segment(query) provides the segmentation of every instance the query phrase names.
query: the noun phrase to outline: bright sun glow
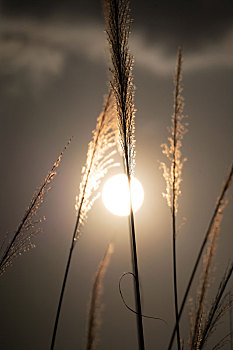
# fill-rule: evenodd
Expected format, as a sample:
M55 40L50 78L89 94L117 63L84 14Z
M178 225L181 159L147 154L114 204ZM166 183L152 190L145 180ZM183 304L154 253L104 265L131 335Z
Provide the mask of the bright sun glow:
M130 206L129 201L130 197L129 194L128 181L126 175L122 174L118 174L110 178L105 184L103 188L102 195L102 199L105 206L110 212L116 215L121 216L128 216L130 211ZM143 188L141 184L137 179L133 177L131 181L132 193L132 206L135 213L141 206L143 202L144 198L144 192Z

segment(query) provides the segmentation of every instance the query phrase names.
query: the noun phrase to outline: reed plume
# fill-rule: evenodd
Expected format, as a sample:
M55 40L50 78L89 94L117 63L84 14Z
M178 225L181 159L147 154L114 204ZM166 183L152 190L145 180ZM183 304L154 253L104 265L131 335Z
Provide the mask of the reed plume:
M80 237L80 228L83 223L87 219L87 215L92 206L99 195L98 190L101 180L108 170L109 168L117 165L114 161L112 157L116 151L113 149L118 141L119 136L115 114L115 105L111 90L110 91L108 96L105 100L103 111L98 118L96 128L93 132L93 138L89 144L88 149L86 163L82 170L82 177L80 185L80 190L79 194L76 198L76 202L75 207L77 211L77 217L72 237L70 249L67 261L62 285L57 309L50 350L54 349L55 342L60 312L64 294L67 279L71 261L72 253L78 238Z
M111 255L113 252L113 245L114 244L110 243L107 249L104 257L100 263L95 275L94 280L92 292L90 302L88 316L88 322L87 339L86 350L93 350L97 347L99 340L98 336L98 332L101 322L101 304L100 299L103 292L103 279L105 275L109 262Z
M12 264L12 261L18 256L32 248L36 245L32 242L32 238L41 231L41 229L37 228L37 224L42 222L46 218L40 218L36 221L35 218L43 202L45 196L49 189L49 185L54 178L56 174L56 170L60 163L63 156L64 152L71 141L70 139L64 149L60 154L42 183L40 187L36 190L26 211L14 234L13 238L8 242L6 246L3 244L1 248L2 256L0 260L0 275L4 272L7 267Z
M178 309L177 273L176 260L176 238L177 234L176 217L178 210L178 197L181 193L180 186L182 179L182 170L185 158L182 158L181 149L183 137L187 130L183 122L184 117L183 113L184 99L183 101L182 90L182 62L183 60L181 47L179 48L177 56L176 74L174 80L175 89L174 92L174 112L172 116L172 125L170 129L170 135L168 139L170 145L164 144L161 145L163 154L165 154L169 161L168 167L164 162L160 165L163 171L163 175L166 183L166 193L163 194L167 201L168 206L171 210L172 220L172 233L173 255L173 273L174 295L175 315L177 327L176 329L177 333L177 346L179 350L181 349L179 324Z
M193 281L200 261L204 250L215 225L216 219L217 219L219 214L224 208L225 199L233 180L233 162L230 169L230 170L225 181L223 185L219 196L217 199L213 214L212 215L209 223L204 237L195 262L184 294L181 305L179 310L178 319L180 319L183 312L186 301L190 291L191 286ZM176 331L177 323L174 328L169 342L168 349L169 350L171 349L174 339Z
M110 49L112 63L110 70L112 78L110 83L113 90L116 102L120 135L120 140L122 148L125 170L128 180L130 195L130 212L129 216L130 234L132 254L132 262L135 279L134 285L138 335L138 342L140 350L144 350L144 339L142 318L141 303L138 268L135 230L134 219L134 214L132 209L131 186L131 177L134 171L135 159L135 138L134 134L135 128L134 120L135 116L134 97L134 88L132 72L133 62L133 56L129 53L128 42L131 22L129 0L105 0L104 4L106 27L106 31Z
M108 96L105 100L103 111L97 119L97 123L96 128L93 132L93 138L88 145L88 149L86 163L82 170L82 177L79 189L79 194L76 198L75 208L77 212L77 222L76 233L74 239L75 241L77 239L80 232L78 227L85 222L89 211L100 194L97 190L98 189L102 179L110 168L119 164L114 163L113 156L116 152L114 148L118 142L119 136L117 125L114 100L111 89Z
M226 204L218 211L218 213L215 220L214 225L210 234L209 238L209 242L206 253L203 258L203 262L202 273L200 284L197 295L196 310L192 316L193 320L193 325L191 328L191 333L189 342L190 348L192 350L198 349L202 338L203 324L205 320L206 310L206 303L208 290L210 286L210 280L211 268L214 255L216 248L216 244L219 233L220 225L221 223L223 210Z
M133 173L135 162L135 138L134 134L135 128L134 119L135 115L134 98L134 92L135 88L133 82L132 70L133 66L133 57L129 52L128 45L128 41L130 30L130 25L132 21L130 17L130 13L129 0L105 0L106 31L111 53L112 65L110 71L112 74L112 79L110 83L114 93L117 107L119 128L121 137L120 140L127 169L130 175Z

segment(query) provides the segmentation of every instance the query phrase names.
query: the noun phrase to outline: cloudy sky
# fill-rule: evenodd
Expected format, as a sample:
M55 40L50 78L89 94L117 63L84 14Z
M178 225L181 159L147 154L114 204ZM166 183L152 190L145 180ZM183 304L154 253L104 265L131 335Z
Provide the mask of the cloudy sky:
M46 215L43 231L35 239L36 248L17 259L0 279L0 308L1 322L0 343L4 350L26 349L47 350L49 346L61 283L75 219L74 201L78 190L81 170L97 117L101 110L104 96L108 91L109 71L109 58L101 0L69 1L53 0L47 1L1 0L0 5L0 37L1 159L1 237L12 235L34 192L71 136L73 140L65 155L54 182L41 209L41 216ZM178 218L180 223L187 218L178 236L178 284L181 297L220 189L233 158L232 132L233 128L233 6L231 1L168 1L136 0L131 3L133 21L130 48L135 60L134 71L136 118L136 175L145 187L145 203L136 216L136 226L144 313L165 319L167 323L149 320L144 321L146 344L148 348L165 349L174 321L172 282L170 215L162 194L165 186L158 162L164 160L160 145L167 140L173 105L173 79L178 45L182 46L184 55L183 76L185 112L188 116L189 130L184 139L182 152L189 160L185 163ZM93 276L109 242L114 240L115 248L104 282L104 306L99 349L136 349L136 331L135 318L123 305L118 292L118 281L123 272L131 270L130 250L127 219L116 217L107 212L99 199L90 213L74 255L59 327L56 350L82 349L85 342L86 312ZM226 208L219 240L215 263L216 271L212 286L213 294L232 254L232 202ZM129 304L133 305L132 281L125 279L123 288ZM187 310L183 323L183 336L188 339ZM219 333L223 336L228 333L228 324L226 319ZM196 289L195 285L191 295L195 297Z

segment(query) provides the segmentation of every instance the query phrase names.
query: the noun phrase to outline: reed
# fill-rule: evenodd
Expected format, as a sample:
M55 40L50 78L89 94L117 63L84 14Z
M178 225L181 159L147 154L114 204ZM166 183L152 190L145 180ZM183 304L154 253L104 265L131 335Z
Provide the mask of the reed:
M87 336L87 340L85 350L93 350L97 347L99 340L98 332L101 324L101 304L100 299L103 292L103 279L105 275L109 262L112 253L114 248L112 243L110 243L107 249L103 258L100 263L95 275L93 285L88 314Z
M34 194L28 207L11 240L7 243L5 247L4 243L1 248L2 257L0 259L0 275L3 274L8 266L11 265L13 260L18 256L32 248L36 247L35 246L31 239L40 232L40 228L36 228L37 224L42 222L43 219L34 220L44 200L44 197L50 188L49 186L56 174L56 170L60 164L64 153L71 141L70 139L64 149L60 154L45 178L39 188Z
M87 215L99 195L98 189L102 179L109 169L109 168L117 165L112 158L116 151L114 149L118 139L118 132L115 114L115 107L111 89L105 101L103 111L97 119L97 123L96 128L93 132L93 138L88 147L86 163L82 170L82 177L79 189L79 194L76 198L76 202L75 207L77 211L77 216L74 229L72 236L70 248L61 289L54 325L50 349L54 349L58 325L62 303L72 256L75 245L80 235L80 228L87 219Z
M205 248L210 236L211 232L212 232L215 225L216 220L219 214L225 206L222 206L225 201L226 196L229 190L233 180L233 162L230 169L230 170L225 181L223 185L219 196L216 202L216 204L212 215L210 220L204 237L200 248L189 279L179 311L178 315L179 321L181 317L190 291L190 289L192 284L198 267ZM169 350L172 348L173 343L176 332L177 324L176 324L174 328L169 342L168 349Z
M138 265L134 216L132 207L131 188L131 177L134 171L135 159L135 138L134 134L135 128L134 120L135 116L134 97L134 89L132 72L133 58L129 52L128 43L131 22L129 0L105 0L104 4L106 25L106 31L110 49L112 64L110 70L112 78L110 83L113 90L116 102L120 135L125 171L128 180L130 195L130 209L129 220L131 247L131 252L134 277L134 283L138 337L138 343L139 349L144 350L144 336L142 318Z
M207 296L208 290L210 286L210 280L211 268L214 255L216 249L216 245L223 213L224 205L223 207L218 213L215 220L214 225L210 234L208 247L206 252L203 258L203 263L201 281L198 291L197 296L197 302L196 311L193 315L193 325L191 329L191 334L189 342L191 350L199 349L200 341L202 338L203 327L203 323L205 319L206 310Z
M177 346L179 350L181 349L178 309L178 294L177 279L176 246L177 228L176 217L178 210L178 197L181 193L180 186L182 179L182 170L185 158L182 159L181 147L183 137L187 130L185 126L182 122L184 118L183 111L184 102L181 94L182 90L182 62L183 60L181 47L178 49L176 71L174 82L175 87L174 94L174 111L172 117L172 125L170 129L169 145L165 144L162 145L162 152L165 154L169 161L169 166L162 162L160 166L161 166L166 183L166 193L163 194L171 211L172 221L172 240L173 262L173 275L174 295L175 317L177 326L176 330L177 336Z

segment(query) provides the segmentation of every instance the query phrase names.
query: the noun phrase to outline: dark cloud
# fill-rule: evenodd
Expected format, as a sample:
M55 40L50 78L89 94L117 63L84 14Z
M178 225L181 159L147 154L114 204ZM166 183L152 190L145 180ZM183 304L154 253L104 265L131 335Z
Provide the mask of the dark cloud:
M74 17L90 17L97 18L101 16L102 12L101 5L101 1L91 0L88 1L84 0L75 1L73 0L63 1L65 0L52 0L48 1L44 0L36 1L22 0L2 0L2 11L7 14L16 15L24 15L33 16L41 18L42 17L46 18L52 15L57 14L61 14L65 16Z
M159 1L149 0L145 1L133 0L131 4L134 21L133 27L144 32L148 42L154 42L165 48L167 52L176 50L178 45L184 46L186 50L193 51L205 47L206 44L210 44L217 41L221 41L232 26L233 21L233 2L228 0L218 1L201 0L197 1L193 0ZM102 7L102 0L83 0L77 1L71 0L67 1L59 0L52 0L48 1L44 0L36 1L22 0L3 0L1 5L3 14L18 16L27 16L46 19L55 16L61 16L71 21L75 20L104 22Z
M232 1L201 1L188 0L184 1L152 1L132 3L135 22L135 26L144 31L148 41L156 42L166 47L167 51L177 49L178 44L186 47L185 48L191 51L204 46L208 43L219 41L222 39L232 26L233 12L233 5Z
M71 1L52 0L48 2L42 0L37 2L13 0L3 0L1 4L0 47L0 56L1 70L10 74L24 70L35 81L37 85L61 73L69 56L82 56L99 64L106 64L106 42L104 34L104 17L102 13L102 1L93 0L85 1ZM134 19L130 45L136 61L137 66L158 74L171 74L175 59L176 52L179 45L184 47L186 72L190 71L216 67L232 67L233 20L233 4L225 0L220 4L214 1L191 1L131 1L132 15Z

